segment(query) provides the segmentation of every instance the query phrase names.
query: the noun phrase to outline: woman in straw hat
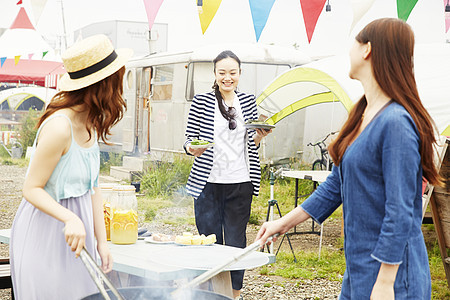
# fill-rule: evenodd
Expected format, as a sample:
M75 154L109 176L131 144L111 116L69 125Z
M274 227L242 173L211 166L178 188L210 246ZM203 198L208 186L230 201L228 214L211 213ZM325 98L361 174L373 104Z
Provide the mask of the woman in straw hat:
M10 248L11 272L16 299L78 299L96 292L96 288L81 260L76 258L84 246L90 254L96 255L95 243L101 259L103 271L108 272L112 269L112 259L107 245L101 194L98 186L99 164L100 166L98 139L100 138L106 143L111 127L122 118L125 107L125 103L122 97L122 82L125 70L124 65L132 55L132 49L120 49L115 51L109 39L103 35L96 35L76 43L63 54L62 58L67 72L59 82L60 92L55 95L39 121L37 135L33 146L35 150L31 158L23 189L23 199L18 210L12 227Z
M264 224L256 237L263 241L276 232L283 234L292 227L311 217L321 223L339 206L343 204L346 267L339 299L431 299L431 281L427 253L421 229L422 219L422 175L433 185L443 183L434 162L435 125L421 102L416 85L413 68L414 34L409 25L400 19L386 18L372 21L358 34L350 53L350 78L361 81L365 93L350 112L347 120L336 139L329 147L335 166L325 182L301 205L279 220Z

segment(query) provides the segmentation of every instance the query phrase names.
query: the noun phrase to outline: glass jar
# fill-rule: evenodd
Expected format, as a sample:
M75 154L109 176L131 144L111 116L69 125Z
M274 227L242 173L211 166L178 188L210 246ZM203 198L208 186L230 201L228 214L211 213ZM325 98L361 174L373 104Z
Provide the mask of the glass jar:
M118 184L112 183L101 183L100 186L103 201L104 217L107 240L110 241L110 233L111 213L111 197L113 193L113 188Z
M121 185L113 188L113 199L111 205L111 242L117 244L132 244L137 241L138 231L137 200L135 194L135 187L131 185Z

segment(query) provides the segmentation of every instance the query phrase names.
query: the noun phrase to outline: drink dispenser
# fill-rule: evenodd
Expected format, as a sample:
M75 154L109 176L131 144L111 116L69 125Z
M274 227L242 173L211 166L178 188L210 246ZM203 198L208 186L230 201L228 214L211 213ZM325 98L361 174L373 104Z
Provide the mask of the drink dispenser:
M138 231L137 200L135 194L135 187L131 185L121 185L113 188L113 194L111 206L111 242L117 244L132 244L137 241Z
M110 232L111 212L111 197L113 193L113 187L117 185L118 184L112 183L101 183L100 186L103 202L104 216L105 226L106 230L107 240L110 241Z

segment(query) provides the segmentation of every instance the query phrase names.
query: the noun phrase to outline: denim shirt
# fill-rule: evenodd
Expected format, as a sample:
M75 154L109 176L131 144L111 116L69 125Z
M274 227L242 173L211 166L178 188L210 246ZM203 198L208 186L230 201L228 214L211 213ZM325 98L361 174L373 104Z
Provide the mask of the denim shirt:
M421 229L422 219L422 170L419 149L420 139L414 122L404 107L394 101L368 124L358 137L347 149L339 166L334 168L327 179L301 206L314 220L321 223L337 208L343 203L346 268L343 280L340 299L369 299L372 289L377 277L381 263L400 264L394 285L395 299L431 299L431 280L427 253Z

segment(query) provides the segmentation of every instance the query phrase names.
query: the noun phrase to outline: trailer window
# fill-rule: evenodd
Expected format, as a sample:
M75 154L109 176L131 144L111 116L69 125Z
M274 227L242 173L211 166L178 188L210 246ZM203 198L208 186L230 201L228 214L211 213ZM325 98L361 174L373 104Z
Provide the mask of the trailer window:
M259 95L269 83L279 75L286 71L290 68L289 65L252 63L242 63L241 66L242 71L238 86L238 90L247 93ZM192 100L196 94L212 91L212 86L214 81L213 62L195 62L188 65L188 83L186 93L187 100Z
M201 93L209 92L213 89L211 88L214 82L213 62L195 62L189 64L188 69L188 81L186 95L186 100L192 100L195 95Z
M128 89L132 89L133 87L133 74L131 70L127 70L127 73L125 81L126 83L126 88Z
M161 65L153 67L153 73L151 82L152 86L151 88L152 96L152 100L171 100L172 98L173 81L174 71L174 64L168 65Z

